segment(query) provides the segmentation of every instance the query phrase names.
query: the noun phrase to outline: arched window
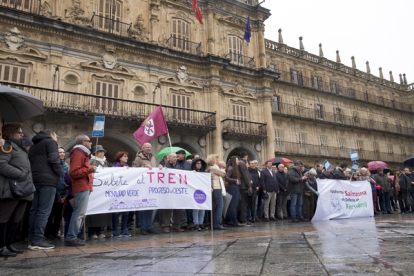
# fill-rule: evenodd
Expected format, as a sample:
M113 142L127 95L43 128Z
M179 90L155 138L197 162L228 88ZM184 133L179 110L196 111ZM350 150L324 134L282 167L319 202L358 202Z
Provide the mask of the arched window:
M172 44L170 44L173 49L181 51L188 52L190 51L190 47L189 42L190 38L188 22L185 21L181 19L173 19L172 30Z
M243 54L243 40L236 36L230 35L228 38L229 56L231 60L232 63L235 64L243 66L244 65Z

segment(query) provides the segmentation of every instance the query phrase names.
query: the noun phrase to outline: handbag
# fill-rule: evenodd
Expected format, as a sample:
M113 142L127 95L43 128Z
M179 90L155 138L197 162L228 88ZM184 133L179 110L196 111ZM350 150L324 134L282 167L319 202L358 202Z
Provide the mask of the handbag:
M411 196L412 195L407 195L406 205L411 206L413 205L413 200Z
M226 191L223 179L221 178L223 177L219 177L219 179L222 191L222 196L226 196Z
M13 197L14 198L18 199L19 198L24 198L32 194L36 191L35 187L30 176L30 174L26 174L28 175L18 178L8 178L9 182L10 190Z

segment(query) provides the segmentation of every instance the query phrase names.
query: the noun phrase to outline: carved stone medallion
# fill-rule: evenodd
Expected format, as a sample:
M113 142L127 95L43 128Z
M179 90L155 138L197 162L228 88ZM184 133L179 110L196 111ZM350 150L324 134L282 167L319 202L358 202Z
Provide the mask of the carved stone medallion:
M106 52L102 57L102 61L104 65L105 68L109 69L113 69L115 66L117 62L117 58L114 53Z
M181 66L176 72L178 80L181 82L179 83L185 83L189 78L188 74L189 74L186 67L185 66Z
M19 30L15 27L5 34L5 41L8 46L10 50L15 51L22 46L24 41L24 37L21 35Z

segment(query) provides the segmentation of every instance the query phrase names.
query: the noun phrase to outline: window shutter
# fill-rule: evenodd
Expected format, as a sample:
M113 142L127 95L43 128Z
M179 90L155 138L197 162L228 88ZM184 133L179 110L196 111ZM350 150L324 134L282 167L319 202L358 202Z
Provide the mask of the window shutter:
M298 75L298 83L299 85L303 85L303 76L302 72L299 72Z

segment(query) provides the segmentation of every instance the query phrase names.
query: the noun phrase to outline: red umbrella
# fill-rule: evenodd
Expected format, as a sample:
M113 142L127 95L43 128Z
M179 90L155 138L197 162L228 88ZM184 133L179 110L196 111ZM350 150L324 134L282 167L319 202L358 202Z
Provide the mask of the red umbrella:
M368 170L372 171L376 171L379 167L386 168L384 167L388 167L388 166L385 162L379 161L372 161L367 164L368 166Z
M292 161L286 158L274 157L276 158L271 158L268 160L267 161L272 161L272 165L283 164L283 165L287 164L292 163ZM266 162L262 165L264 167L266 163Z

